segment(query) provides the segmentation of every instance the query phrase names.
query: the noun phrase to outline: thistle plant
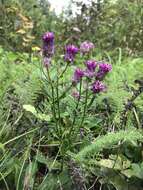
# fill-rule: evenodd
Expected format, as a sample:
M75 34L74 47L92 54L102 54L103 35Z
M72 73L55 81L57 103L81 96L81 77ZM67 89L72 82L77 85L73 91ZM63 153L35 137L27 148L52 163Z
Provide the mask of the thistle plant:
M49 124L51 123L53 127L52 130L56 139L60 142L59 153L62 158L63 159L68 151L74 148L74 147L81 139L81 130L84 131L84 122L87 115L89 109L93 103L95 98L101 93L106 92L107 88L103 81L106 76L112 69L112 65L104 62L92 59L85 60L88 56L89 59L91 51L93 51L95 47L93 43L86 41L82 43L79 48L73 44L67 44L65 48L65 55L63 56L63 60L59 60L58 56L54 50L54 34L51 32L46 32L42 38L43 43L42 52L43 59L42 64L42 72L44 76L44 81L48 90L47 91L47 96L49 101L51 117ZM77 64L79 59L85 61L81 64ZM76 59L78 53L78 60Z

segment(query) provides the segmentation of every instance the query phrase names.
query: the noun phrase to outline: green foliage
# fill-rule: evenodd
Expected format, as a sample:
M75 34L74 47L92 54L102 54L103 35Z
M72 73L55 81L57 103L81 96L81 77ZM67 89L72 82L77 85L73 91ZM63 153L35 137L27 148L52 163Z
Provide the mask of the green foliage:
M104 150L109 148L109 149L113 148L113 146L118 144L121 140L123 142L127 141L131 142L138 141L143 141L143 136L140 131L134 130L130 130L122 131L121 129L121 131L114 133L110 133L102 137L97 138L92 144L86 147L82 150L76 155L76 159L82 162L86 156L91 155L93 156L95 153L95 155Z
M113 64L113 68L112 75L111 75L107 77L108 89L106 94L103 94L97 98L97 100L96 104L100 104L99 105L103 104L104 107L105 103L104 105L104 100L106 97L107 103L109 103L111 107L111 110L113 110L112 114L113 120L115 123L119 123L120 114L124 108L124 103L126 103L128 98L131 97L132 93L132 89L135 88L135 89L139 86L133 82L137 79L141 79L142 77L143 67L143 63L142 58L130 59L132 58L127 58L125 59L120 61ZM135 102L135 103L142 113L143 109L142 104L141 104L143 96L141 94L140 98L139 96Z
M142 140L142 130L135 130L136 122L133 116L133 110L128 115L128 119L127 130L116 132L120 120L120 114L124 107L124 102L131 96L132 88L137 88L137 84L133 81L142 77L142 58L135 59L119 57L118 61L115 62L108 57L113 64L113 70L111 75L106 78L106 83L108 86L108 91L96 97L96 98L84 119L82 126L84 131L82 138L79 129L81 123L83 108L83 103L79 103L79 111L77 115L75 128L69 138L68 134L74 117L74 111L76 107L75 99L70 95L71 89L66 87L70 84L66 82L70 80L75 66L70 66L66 72L66 75L60 79L60 84L64 84L59 89L61 118L62 144L59 138L59 128L55 128L54 119L50 99L52 95L49 84L45 79L45 75L40 71L39 58L33 55L30 57L25 53L22 54L5 51L1 48L0 53L1 58L0 67L1 65L0 76L1 85L0 94L1 101L0 108L0 135L3 166L0 170L2 177L0 181L3 188L8 187L13 183L17 189L25 188L44 189L50 188L57 189L61 187L71 189L76 186L74 181L72 182L70 178L72 174L69 170L69 166L66 159L70 159L70 155L75 155L78 149L79 152L76 157L80 162L78 163L84 171L86 177L86 184L88 188L92 185L89 182L94 175L102 179L97 182L103 185L106 190L107 185L111 188L121 189L128 186L131 187L132 178L139 189L142 178L142 173L141 157L141 147L137 142ZM142 124L142 95L134 102L136 106L138 119ZM56 88L55 76L56 69L52 69L50 74L53 82ZM111 109L107 118L108 110L104 109L105 105L104 100L106 98ZM83 61L79 55L76 65L80 66ZM111 130L115 130L115 133L107 134ZM41 168L47 171L47 173L41 172ZM65 65L61 65L61 70L64 70ZM128 177L128 183L123 179ZM95 143L90 144L95 138ZM68 155L69 151L73 153ZM109 157L103 155L109 154ZM30 157L32 161L28 161ZM21 148L20 144L24 145ZM131 150L136 148L136 151ZM77 176L76 172L74 175Z
M14 137L16 135L17 131L24 131L28 128L29 124L30 121L27 122L27 120L25 116L22 108L23 104L34 104L38 96L38 92L40 91L42 85L39 79L37 67L33 64L36 60L33 60L30 65L27 63L30 57L26 54L18 54L10 52L6 52L2 49L0 49L1 50L0 55L1 59L0 66L1 67L0 72L0 81L1 85L0 94L0 119L1 121L0 126L1 130L0 135L1 142L4 142L10 138ZM21 126L21 121L23 124L23 126Z

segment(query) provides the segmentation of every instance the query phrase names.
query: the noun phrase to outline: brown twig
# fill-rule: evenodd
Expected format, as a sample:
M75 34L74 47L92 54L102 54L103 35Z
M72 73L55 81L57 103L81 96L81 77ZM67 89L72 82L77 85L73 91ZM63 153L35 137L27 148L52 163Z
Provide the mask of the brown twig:
M133 110L131 109L135 108L134 101L135 101L137 97L141 95L142 92L143 94L143 84L142 84L138 82L140 80L137 80L134 82L139 84L139 86L137 90L134 89L133 92L133 94L127 101L124 105L124 108L121 114L120 121L120 126L125 128L127 121L127 115L128 111Z

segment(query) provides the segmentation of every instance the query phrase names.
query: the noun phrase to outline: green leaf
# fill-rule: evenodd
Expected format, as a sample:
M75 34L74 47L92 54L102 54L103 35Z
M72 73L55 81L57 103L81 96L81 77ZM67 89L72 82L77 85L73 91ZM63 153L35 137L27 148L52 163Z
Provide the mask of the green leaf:
M137 164L133 163L131 166L131 168L126 170L122 171L123 174L129 178L134 177L136 177L140 179L143 179L143 163L139 164Z
M110 176L110 178L109 178L111 185L112 183L114 187L118 190L127 190L128 189L128 185L126 181L119 175L114 175L116 176Z
M37 114L37 112L34 106L30 105L23 105L23 107L26 111L30 112L35 115Z
M121 155L122 156L115 157L117 156L114 156L114 160L112 159L102 159L96 163L99 164L101 166L108 168L117 170L121 171L126 169L130 167L131 166L131 162L127 159ZM112 157L113 159L113 156Z
M35 117L36 115L36 119L37 118L44 121L50 121L50 116L42 113L38 113L34 106L30 105L23 105L23 107L26 111L31 112Z
M132 164L132 168L134 175L135 176L141 179L143 179L143 166L142 168L140 164Z
M50 168L54 161L53 169L58 169L62 166L61 165L57 160L55 161L50 158L47 157L47 159L40 151L35 157L36 160L41 163L46 165L48 169L49 168Z
M73 189L72 187L72 183L71 178L69 174L69 172L65 167L64 170L59 174L49 174L45 180L43 180L43 181L40 185L39 187L38 185L38 190L56 190L61 189L61 187L67 190Z
M5 151L4 146L1 142L0 144L0 149L4 152Z
M38 118L45 121L50 121L50 116L45 114L39 113L37 114L37 118Z
M24 189L33 189L35 175L38 169L37 167L37 163L35 162L31 162L26 169L26 172L24 178Z

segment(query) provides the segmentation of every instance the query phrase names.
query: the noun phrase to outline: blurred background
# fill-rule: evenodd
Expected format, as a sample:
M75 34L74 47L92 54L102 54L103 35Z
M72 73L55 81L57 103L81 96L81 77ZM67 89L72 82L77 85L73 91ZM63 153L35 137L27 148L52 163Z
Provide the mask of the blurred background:
M33 47L40 47L41 35L46 31L53 31L57 38L57 44L63 44L74 40L78 44L82 40L89 40L94 42L98 48L115 52L117 48L122 48L124 54L137 55L142 55L143 49L143 0L85 0L68 0L64 1L60 0L12 0L0 0L0 45L4 48L8 50L31 52Z

